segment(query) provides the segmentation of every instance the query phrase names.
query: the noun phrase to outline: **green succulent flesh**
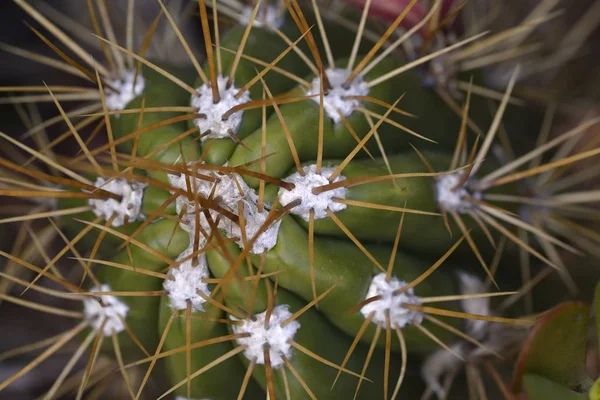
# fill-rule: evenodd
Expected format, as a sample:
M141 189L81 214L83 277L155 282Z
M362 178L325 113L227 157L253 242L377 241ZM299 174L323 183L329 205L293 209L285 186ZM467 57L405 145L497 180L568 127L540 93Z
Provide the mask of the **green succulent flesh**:
M262 107L243 111L241 124L234 134L241 144L230 138L200 140L192 114L165 112L130 113L111 118L112 130L122 153L133 154L134 179L147 182L140 210L146 219L110 229L128 235L145 225L126 247L110 233L98 251L120 267L103 266L95 278L115 291L157 292L163 290L164 277L171 263L194 244L190 235L177 219L176 198L187 196L171 187L168 176L194 169L183 164L201 161L209 165L241 167L247 171L239 176L251 188L259 190L262 175L273 179L264 188L266 206L274 204L280 191L279 182L297 171L290 140L302 165L313 165L321 155L323 167L337 168L352 151L357 153L341 172L344 179L355 180L421 172L423 176L389 178L346 188L345 200L380 205L386 209L350 205L334 214L364 247L364 251L328 216L315 220L312 229L303 217L289 213L281 218L275 246L263 254L244 254L238 243L226 240L228 231L213 232L205 255L216 305L204 303L204 310L173 309L168 296L121 296L129 309L125 322L141 343L136 344L126 330L119 333L123 354L127 361L136 361L156 352L172 352L157 363L181 397L235 399L245 381L247 398L259 398L272 389L280 399L289 391L293 399L311 398L296 374L300 376L318 399L352 399L366 358L371 361L357 398L370 399L383 397L383 373L386 369L385 348L391 347L390 383L399 375L401 351L399 341L386 338L386 326L372 322L365 326L365 316L355 308L365 301L373 278L386 270L392 256L391 276L408 283L417 278L456 243L462 229L451 219L449 235L442 216L435 179L410 144L418 148L437 173L449 171L461 119L429 89L422 86L418 73L409 71L369 90L368 96L378 101L358 100L369 116L381 115L406 92L396 107L419 118L392 112L362 149L357 149L358 142L373 132L371 122L360 109L345 117L348 125L325 116L322 131L323 154L319 154L320 104L309 99L280 105L280 115L268 106L266 126L262 126ZM263 363L255 363L241 351L209 369L208 364L241 348L238 339L218 340L234 333L237 319L251 319L273 307L287 305L292 315L329 289L329 293L297 318L300 327L293 338L295 344L284 365L269 372ZM125 109L190 105L190 93L151 69L142 68L146 86L143 94L130 102ZM457 272L465 267L448 263L414 288L419 298L460 294ZM276 35L262 28L252 29L243 54L269 64L289 46ZM440 347L417 327L409 324L401 329L409 352L421 357ZM273 95L304 96L304 89L288 78L270 70L263 78ZM311 82L315 77L293 50L276 66ZM243 58L237 67L232 84L239 89L263 68ZM465 217L466 230L487 256L493 251L480 224ZM403 61L389 58L364 75L367 81L400 67ZM246 27L235 26L222 37L222 48L236 50ZM457 335L425 319L422 326L444 342L451 342ZM193 72L168 69L194 89L204 84ZM234 54L223 50L221 68L225 77L233 64ZM338 370L359 332L361 337L332 390ZM263 100L263 87L259 81L249 90L251 101ZM463 330L465 322L456 318L436 317L454 329ZM456 312L463 311L459 302L426 304ZM506 185L489 191L509 195L519 194L516 186ZM490 119L476 104L473 118L482 125ZM59 203L64 209L85 205L87 201L71 199ZM547 390L532 378L525 381L526 390ZM499 167L487 159L479 172L482 176ZM69 219L65 223L71 232L80 232L83 223ZM296 39L299 31L289 23L281 31ZM402 228L398 252L393 248L401 218ZM83 238L89 249L93 248L98 234ZM91 211L77 217L85 221L98 220ZM187 383L187 377L205 367L206 371ZM307 349L328 362L316 359L298 348ZM341 57L335 64L342 69L349 62ZM471 254L471 250L464 244L457 251ZM247 382L244 377L251 363L252 375ZM314 228L314 242L311 249L309 233ZM259 271L268 278L251 278ZM107 339L103 350L113 352ZM407 131L413 131L431 140L416 137ZM408 391L418 385L407 381ZM405 208L419 213L399 212ZM197 174L209 173L199 168Z

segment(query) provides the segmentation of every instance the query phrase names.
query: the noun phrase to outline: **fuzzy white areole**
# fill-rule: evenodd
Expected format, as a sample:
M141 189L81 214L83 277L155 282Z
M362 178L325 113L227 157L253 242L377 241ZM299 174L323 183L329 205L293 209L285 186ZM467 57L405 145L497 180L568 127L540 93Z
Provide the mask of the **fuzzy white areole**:
M216 181L212 182L205 179L195 178L190 178L191 187L199 197L207 198L212 194L222 208L236 215L239 213L238 202L242 202L244 211L245 235L246 240L250 241L262 227L269 214L268 205L261 211L257 210L258 196L255 190L249 187L237 173L222 173L215 171L200 171L199 173L213 177ZM185 207L186 211L182 217L182 226L190 235L190 242L194 241L196 219L196 207L194 201L184 196L179 196L176 201L176 209L179 216ZM259 254L269 250L275 246L277 242L278 233L281 222L280 220L270 224L264 232L255 239L250 253ZM243 248L244 242L240 225L223 216L220 216L218 226L228 238L237 238L236 243ZM184 190L188 190L184 175L169 175L169 181L172 186ZM200 213L199 218L201 230L210 235L212 228L204 213ZM217 220L219 213L211 209L209 213L213 221ZM207 241L201 231L200 245L204 245Z
M111 198L107 199L89 199L88 202L92 208L92 212L97 216L102 216L105 220L109 220L113 215L116 215L111 225L117 227L124 225L126 216L129 223L146 219L141 210L144 190L147 186L147 184L134 181L130 182L123 178L113 180L109 182L103 178L98 177L95 182L95 186L102 189L115 194L121 196L120 201Z
M244 202L244 207L245 235L246 241L250 241L258 232L263 226L267 220L269 213L267 209L263 209L263 211L258 211L257 203ZM270 223L264 232L257 237L252 246L251 253L258 254L268 251L277 245L278 232L281 224L281 219ZM244 247L241 228L239 225L227 220L224 223L228 237L235 237L239 239L235 242L241 247Z
M185 261L176 267L170 268L167 275L173 279L166 279L163 284L169 298L169 305L172 309L181 310L186 309L189 303L193 311L205 311L203 306L205 299L198 293L201 292L206 296L210 296L210 291L207 283L203 281L209 277L209 271L206 259L206 255L203 253L197 257L191 258ZM180 254L176 260L179 261L193 254L193 246L191 246ZM193 265L196 259L197 264Z
M467 200L468 197L478 200L482 199L482 192L470 188L477 185L473 178L467 179L458 189L457 186L461 181L464 173L460 171L455 173L440 176L436 178L435 189L437 202L443 209L450 212L466 213L478 207L477 205Z
M220 174L215 171L202 171L198 173L217 179L215 183L205 179L197 178L189 178L191 188L195 195L206 200L213 192L213 198L219 199L219 205L232 212L232 207L237 207L237 202L243 199L244 195L240 192L232 176L228 174ZM176 210L178 215L182 215L181 227L190 234L190 241L193 242L195 233L196 219L196 204L193 198L190 200L186 195L181 195L176 200ZM177 189L188 190L185 175L168 175L170 185ZM200 212L198 217L200 222L200 228L209 235L211 231L211 227L204 213ZM210 214L214 221L218 215L214 210L210 210ZM199 239L200 245L204 245L207 238L203 236ZM223 221L219 224L227 224L227 222ZM184 207L186 211L182 214ZM222 216L222 220L227 219ZM190 167L195 168L192 164Z
M282 327L282 323L292 316L288 305L279 305L274 307L271 313L268 326L265 328L266 311L262 313L254 315L253 318L240 320L232 316L229 317L235 321L241 321L243 324L231 326L234 334L246 333L250 336L236 339L237 344L247 346L243 353L248 360L261 364L265 364L264 351L264 345L268 343L271 367L276 370L284 365L283 356L290 360L292 356L292 347L289 342L295 337L296 333L301 326L299 322L295 320Z
M372 298L376 296L381 296L381 299L368 303L359 310L366 320L373 312L372 322L382 327L386 327L386 314L389 314L391 329L401 329L408 325L421 323L424 317L423 312L409 309L403 307L404 304L421 305L419 297L414 294L413 288L407 290L398 294L394 294L395 291L408 285L408 283L400 280L393 275L388 282L385 273L381 273L372 278L365 300Z
M310 210L314 210L314 215L315 219L327 218L327 208L335 213L343 210L347 207L346 204L335 202L334 198L345 199L347 190L344 186L316 194L311 193L314 188L329 184L329 178L337 168L331 167L322 167L320 173L316 173L316 164L313 164L303 167L304 177L297 172L283 179L286 182L294 184L294 188L290 190L280 188L279 193L280 203L284 206L300 198L301 203L295 207L291 209L290 213L302 217L305 221L309 221L309 216ZM339 182L346 179L343 175L338 175L332 183Z
M285 13L281 11L283 9L277 5L267 4L263 3L259 10L253 23L253 26L265 29L271 30L271 27L278 29L282 28L285 22ZM250 18L254 10L254 6L246 5L239 16L238 20L241 25L246 25L250 22ZM266 22L268 26L264 26ZM281 4L281 1L277 2Z
M204 170L198 169L198 174L214 178L215 182L200 178L189 177L190 185L194 195L206 199L212 194L214 199L219 199L219 205L231 211L237 209L238 201L243 200L247 196L253 201L253 193L248 192L249 187L245 183L242 178L233 174L224 174L217 171ZM194 217L195 211L195 201L185 196L179 196L176 200L176 210L179 215L185 206L187 211L184 217L185 222L194 223L186 220L190 217ZM188 190L185 175L170 175L168 177L170 185L177 189ZM190 164L188 168L194 168L194 164Z
M100 295L101 303L95 297L90 297L83 300L84 314L84 319L93 329L99 331L102 327L102 332L104 336L110 336L114 333L119 333L126 329L123 322L128 314L129 307L117 297L112 295ZM89 292L110 292L111 288L107 283L91 288Z
M330 83L330 88L323 97L323 105L325 113L334 123L339 123L342 119L339 114L340 111L344 116L348 116L360 106L360 101L356 99L347 99L346 96L368 96L369 89L362 76L358 75L354 78L348 87L343 87L351 72L346 69L340 68L333 69L329 68L324 71ZM320 105L320 77L315 77L311 83L311 89L305 94L312 97L311 99Z
M145 88L145 81L143 75L139 73L136 79L136 74L135 70L126 70L121 72L119 78L107 79L106 81L111 87L115 88L118 92L113 91L109 88L104 88L105 99L107 109L111 111L121 111L125 109L126 105L134 99L142 94ZM114 118L119 118L120 114L116 114Z
M196 89L196 94L191 96L191 106L199 110L197 111L206 117L194 120L194 124L197 126L201 136L201 141L213 139L231 138L231 134L236 135L237 131L241 124L243 115L243 111L235 112L225 119L223 117L231 108L249 102L251 99L248 89L238 98L235 97L239 90L234 84L227 88L228 77L217 76L217 84L219 89L220 101L216 103L214 102L212 89L210 81L204 84Z

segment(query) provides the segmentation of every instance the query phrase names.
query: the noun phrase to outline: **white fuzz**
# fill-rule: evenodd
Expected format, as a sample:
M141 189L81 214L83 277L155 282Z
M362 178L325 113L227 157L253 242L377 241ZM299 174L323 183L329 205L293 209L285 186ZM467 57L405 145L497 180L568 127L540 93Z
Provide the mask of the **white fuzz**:
M439 349L434 352L425 359L421 367L421 376L428 388L434 392L439 399L444 399L446 394L442 384L442 377L448 372L457 370L463 365L463 361L454 354L444 349ZM464 357L467 350L467 347L464 342L460 342L449 347L454 351L452 352L459 354Z
M107 83L114 88L118 90L118 93L108 88L104 88L104 92L105 96L107 109L114 111L122 111L130 101L142 94L145 88L145 82L144 77L139 73L134 88L135 70L123 71L118 79L108 79ZM118 114L114 117L119 118Z
M215 185L213 199L220 199L219 205L231 211L233 206L237 212L237 202L244 198L238 189L231 175L223 174L223 175L210 171L199 171L199 174L210 176L219 180L216 182L211 182L204 179L196 178L189 178L192 192L200 197L205 199L209 197ZM182 216L181 227L190 233L190 235L195 234L196 214L195 199L189 200L188 196L182 195L176 199L176 210L179 216L185 207L186 211ZM187 191L186 179L184 175L168 175L170 186ZM199 216L201 228L209 235L211 228L205 216L201 211ZM202 247L205 243L207 238L201 237L199 242ZM214 211L210 211L214 221L218 215ZM240 185L242 185L243 180L239 177ZM226 218L222 216L223 224ZM193 236L189 239L193 243Z
M95 181L95 186L117 195L121 196L121 200L109 199L90 199L88 200L93 212L97 216L102 216L107 220L111 218L113 214L117 215L112 223L113 227L123 226L126 215L130 223L139 220L144 220L145 216L141 212L141 208L144 190L147 184L136 182L128 183L126 179L115 179L105 184L106 180L100 177Z
M246 230L245 234L246 240L250 241L259 230L267 219L269 212L266 208L260 213L257 206L258 196L255 190L249 187L239 175L234 173L224 174L214 171L199 171L199 174L208 175L217 179L217 182L210 182L204 179L190 179L192 190L201 197L206 198L213 192L213 197L223 209L227 210L236 215L239 213L238 202L242 201L244 208L244 219ZM192 241L195 233L196 215L194 200L190 201L186 196L179 196L175 203L179 215L185 206L186 212L182 218L182 227L190 233ZM280 221L271 224L254 242L251 252L256 255L269 250L276 245ZM218 227L224 231L226 236L230 238L237 238L238 246L243 247L242 233L239 225L221 215L219 221ZM184 176L169 175L170 185L187 191L187 187ZM211 231L211 227L205 215L201 212L199 219L201 228L209 235ZM211 217L215 222L219 215L218 211L210 210ZM207 241L204 236L199 239L202 246Z
M193 194L206 199L213 193L213 199L219 199L219 205L228 209L237 211L237 204L239 200L244 200L245 196L252 196L253 192L239 175L235 174L222 174L216 171L204 170L199 169L198 174L211 177L217 180L213 182L200 178L189 178L190 184ZM187 213L193 215L195 211L194 199L190 200L185 196L179 196L176 201L176 206L178 215L185 206L187 209ZM187 191L186 175L168 175L170 186Z
M427 357L422 366L421 375L427 384L440 398L444 397L444 390L441 382L444 375L450 372L455 371L463 365L463 361L452 353L444 349L440 349ZM485 293L485 287L482 281L478 278L465 272L459 271L458 278L460 285L460 293L464 295ZM465 312L475 314L489 316L491 312L489 305L489 298L483 298L479 299L465 299L461 300L461 306ZM485 342L485 337L488 332L489 322L482 320L466 320L465 327L465 333L476 340ZM474 344L463 340L455 343L450 346L454 353L459 354L464 360L469 359L472 355ZM489 347L487 343L484 344Z
M103 305L95 298L90 297L83 300L84 312L84 317L88 324L96 330L99 330L104 323L103 332L104 336L109 336L114 333L118 333L126 329L121 319L125 319L130 308L115 296L109 295L100 295ZM99 287L93 287L89 292L110 292L111 288L108 284L104 284Z
M241 123L243 112L237 112L229 116L228 120L223 120L223 115L233 107L251 101L249 91L245 91L239 99L234 96L240 90L234 86L226 88L228 77L218 76L217 81L221 98L219 102L215 104L213 100L212 88L208 82L197 88L197 94L192 96L191 101L191 106L198 109L198 112L206 115L206 117L197 119L194 122L203 136L201 140L225 138L230 137L230 132L235 134ZM209 130L210 134L206 134Z
M288 305L279 305L274 308L269 320L269 326L265 330L265 322L266 312L255 315L252 319L244 319L241 326L233 325L233 331L235 334L244 333L248 333L250 336L235 340L241 345L248 346L244 353L245 357L252 361L253 360L258 364L265 364L263 348L265 344L269 344L269 351L271 366L275 369L281 367L284 363L282 356L288 359L291 359L291 346L288 341L294 338L297 331L300 327L300 323L294 320L282 328L281 324L292 315ZM230 317L233 321L239 321L234 317Z
M364 96L368 95L369 91L367 84L359 74L355 77L347 89L343 87L344 84L351 72L346 69L338 68L334 69L326 69L326 73L331 86L328 92L323 99L323 104L326 115L338 124L341 120L338 110L345 116L349 116L360 104L360 100L350 99L345 99L344 96ZM311 99L320 104L320 77L313 78L311 90L306 95L318 95Z
M472 338L482 343L485 347L480 347L466 340L460 340L450 346L453 352L459 355L465 360L476 362L481 357L505 353L517 343L521 343L527 332L525 327L516 326L490 322L483 320L472 320L468 319L465 323L464 332ZM421 369L421 375L428 386L441 398L446 397L442 384L443 376L449 373L455 373L465 362L445 349L439 349L425 359ZM458 272L458 278L460 285L460 293L464 295L485 293L485 286L479 278L464 272ZM461 305L464 311L468 313L486 316L494 315L490 307L489 298L483 298L461 299Z
M455 191L454 189L461 180L463 172L458 172L456 173L439 176L436 180L436 185L435 185L438 203L447 211L454 212L464 213L476 207L475 204L465 200L465 197L470 197L476 199L481 199L481 192L471 192L468 188L469 183L473 180L469 180Z
M407 309L402 307L403 304L421 305L420 300L414 293L412 288L402 293L394 295L393 292L409 284L394 277L392 277L389 282L386 282L386 273L380 273L373 278L365 299L380 296L383 298L363 306L360 311L366 319L374 311L372 322L381 326L386 326L386 312L389 312L391 326L393 329L402 328L408 324L420 324L423 319L423 313L419 311Z
M308 222L309 218L309 211L313 208L315 215L315 219L319 219L327 217L327 208L336 213L346 208L345 204L335 202L332 198L345 198L347 189L342 187L320 193L316 195L311 192L313 188L329 184L329 178L336 168L327 168L323 167L320 174L316 173L316 164L303 167L304 177L297 172L284 179L285 182L293 183L295 186L290 190L280 189L279 194L280 202L284 206L297 199L301 199L301 204L293 208L290 212L301 217ZM332 182L334 183L346 179L346 178L340 175Z
M285 14L279 11L278 6L268 5L265 7L263 3L257 14L253 24L254 27L259 27L263 28L265 22L269 25L279 30L283 25L285 21ZM254 10L254 6L245 6L242 12L239 16L239 22L244 25L247 25ZM266 29L271 29L270 27L266 27Z
M475 276L459 270L458 277L460 285L460 293L466 295L485 293L485 285L480 279ZM488 316L492 315L489 297L481 297L483 298L461 299L461 306L466 313ZM465 329L468 334L478 340L482 339L486 332L490 322L483 320L473 320L467 319Z
M207 284L202 280L209 277L209 273L205 255L204 253L196 258L198 263L195 267L193 264L194 258L188 259L177 267L169 270L168 274L174 280L164 280L163 287L168 293L171 308L179 310L186 309L189 301L194 311L204 311L203 305L206 301L197 293L200 292L210 297L210 292ZM178 256L177 261L187 257L193 253L193 246L191 246Z
M245 232L246 241L250 241L262 227L267 219L269 212L264 209L260 213L255 203L244 202L244 219L246 226L246 234ZM277 242L279 228L281 224L281 220L270 224L266 230L255 240L251 252L254 254L260 254L273 248ZM228 237L235 237L240 239L236 243L243 248L243 241L240 226L224 220L225 224L229 222L226 227Z

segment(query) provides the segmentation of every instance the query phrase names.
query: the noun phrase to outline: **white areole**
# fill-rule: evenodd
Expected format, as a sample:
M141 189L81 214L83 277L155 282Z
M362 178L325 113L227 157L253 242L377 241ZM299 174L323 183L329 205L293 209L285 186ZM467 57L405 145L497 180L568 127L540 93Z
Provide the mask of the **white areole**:
M249 187L237 173L222 173L215 171L199 170L199 174L210 176L217 181L213 182L199 178L190 178L190 184L195 194L202 198L208 198L212 193L213 199L217 199L219 206L235 215L239 214L238 202L242 202L244 211L245 235L246 241L250 241L262 227L268 216L269 212L267 206L260 212L257 205L258 197L255 190ZM196 206L194 198L190 201L187 197L182 195L176 199L176 208L179 216L185 207L186 211L182 217L182 228L190 233L190 241L193 242L195 233L196 215ZM269 250L277 244L277 237L281 221L269 224L267 229L256 238L253 244L251 253L258 254ZM236 243L243 248L243 238L240 225L232 221L212 208L209 212L213 221L219 220L218 226L228 238L237 238ZM188 191L185 176L168 175L171 186ZM209 235L212 229L204 213L199 213L200 228ZM199 241L201 245L205 244L206 239L203 235Z
M234 84L227 88L228 77L220 76L217 79L220 97L219 103L214 103L212 89L210 81L197 88L197 94L191 96L191 106L198 109L198 113L204 114L206 118L197 118L194 122L202 136L201 140L226 138L230 138L232 132L235 136L242 121L243 111L236 112L230 115L227 119L223 120L223 115L232 108L241 104L247 103L251 100L249 91L247 90L238 98L235 97L239 90Z
M413 288L407 290L397 295L393 292L404 287L409 283L400 280L394 276L387 282L385 273L380 273L373 278L367 293L365 300L377 296L382 298L369 303L363 306L360 310L366 320L373 312L372 322L380 326L386 326L386 313L389 313L391 328L394 329L398 328L400 329L409 324L419 324L423 321L424 314L419 311L404 308L403 304L421 305L419 297L414 294Z
M326 115L336 123L338 123L342 120L338 112L338 109L344 116L348 116L360 106L360 101L356 99L346 99L345 96L367 96L369 92L367 84L360 75L357 75L350 84L348 88L342 87L352 71L345 69L337 68L335 69L326 69L325 72L331 86L323 99L323 104ZM306 95L316 95L311 99L320 104L320 77L314 77L311 88Z
M295 320L281 327L282 323L292 316L288 305L279 305L274 308L270 317L268 327L265 329L265 324L266 312L254 315L252 319L239 320L232 316L229 317L235 321L241 321L242 325L232 325L233 334L248 333L250 336L236 339L237 343L241 345L247 346L243 353L246 358L259 364L265 364L264 351L264 345L269 344L269 355L272 368L276 369L284 365L283 356L289 360L291 357L292 347L289 341L293 339L300 326L299 322Z
M145 88L145 80L141 73L139 73L136 79L135 70L127 70L120 73L120 78L105 80L109 85L119 91L117 93L109 88L104 88L105 98L107 109L113 111L122 111L130 101L141 95ZM115 117L118 118L120 114L116 114Z
M316 173L316 164L307 166L303 167L304 177L297 172L282 180L286 182L294 184L294 188L290 190L280 188L279 193L280 203L284 206L299 198L302 201L299 205L291 209L290 213L297 215L308 221L310 209L314 210L315 219L319 219L327 217L327 209L336 212L343 210L347 207L345 204L333 201L334 197L344 199L346 195L347 189L343 187L337 188L320 193L316 195L312 193L312 190L317 187L326 185L330 183L328 179L333 173L336 168L330 167L321 167L321 173ZM346 179L344 176L338 175L333 182L339 182Z
M90 297L83 300L84 312L84 317L87 323L95 330L100 330L102 327L102 332L104 336L109 336L115 333L119 333L125 329L124 321L130 308L117 297L112 295L100 295L101 303L95 297ZM102 285L93 287L89 292L111 292L111 288L107 283Z
M435 187L438 204L447 211L452 212L466 213L476 207L477 205L465 199L469 197L479 200L481 198L481 193L476 191L470 191L468 187L473 180L469 179L459 187L456 186L461 182L464 172L460 171L455 173L446 175L442 175L436 178L436 182Z
M88 202L92 208L92 212L97 216L102 216L105 220L109 220L113 215L116 215L111 225L117 227L124 225L126 216L129 223L141 220L145 220L145 216L141 213L141 209L144 189L146 188L147 184L134 181L130 183L124 178L111 180L108 184L105 179L98 177L95 183L95 186L122 197L120 201L111 198L107 199L89 199Z
M181 310L186 309L189 301L193 311L205 311L203 306L205 299L197 292L202 292L205 296L210 296L210 291L207 283L203 281L209 277L209 272L206 260L206 255L203 253L196 257L197 265L194 265L194 257L187 260L176 267L170 268L168 274L172 279L168 279L164 281L163 286L167 292L170 301L169 306L174 309ZM184 259L193 254L193 246L191 246L180 254L176 261Z
M269 4L265 7L264 2L258 11L252 26L263 28L269 30L273 27L277 29L281 29L285 21L285 13L281 11L278 6ZM254 10L254 6L246 5L239 16L238 20L243 25L247 25ZM270 26L265 26L265 23Z

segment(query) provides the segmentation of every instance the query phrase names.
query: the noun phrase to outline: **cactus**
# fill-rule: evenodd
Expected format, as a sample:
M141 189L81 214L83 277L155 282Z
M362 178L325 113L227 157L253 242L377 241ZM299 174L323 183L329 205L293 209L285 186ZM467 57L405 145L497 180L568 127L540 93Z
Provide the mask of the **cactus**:
M524 390L533 399L598 392L581 364L588 326L588 306L573 302L545 313L534 300L532 288L551 275L560 277L545 290L577 297L581 282L570 273L565 258L593 249L597 234L581 222L599 199L596 191L586 186L592 174L575 168L600 153L594 140L581 144L583 133L600 122L593 117L551 139L549 133L557 103L548 104L541 119L539 108L515 96L522 67L507 66L509 76L501 90L485 87L482 50L503 42L509 47L555 16L547 7L518 27L489 35L478 33L452 40L458 30L450 23L465 4L450 9L440 0L428 6L411 0L380 35L373 32L380 22L369 15L370 0L361 12L332 13L336 5L297 0L243 4L231 0L190 2L199 15L205 59L201 64L180 27L183 18L158 0L160 11L140 39L132 36L133 1L128 2L128 37L122 44L114 34L105 1L87 2L96 36L107 62L100 63L25 0L13 0L57 40L36 28L31 29L61 59L53 63L92 83L84 91L97 103L74 110L64 109L62 93L74 88L46 85L49 100L60 112L42 125L65 123L69 131L50 142L35 125L27 132L40 140L38 148L1 133L3 139L27 155L0 159L7 177L2 196L42 200L32 209L0 222L39 223L31 237L40 256L37 260L21 249L0 253L12 265L1 276L5 284L75 301L79 308L61 308L1 293L1 300L78 321L70 330L49 340L9 352L8 356L46 347L38 357L0 385L1 392L68 343L79 343L44 398L58 398L64 389L79 398L111 384L111 371L118 371L124 398L230 399L255 398L367 399L378 398L486 398L482 368L495 380L491 397ZM182 66L146 54L162 18L189 60ZM522 348L511 389L502 380L512 372L495 361ZM89 353L87 365L72 388L66 383L85 353ZM79 153L59 157L53 148L73 139ZM509 144L532 129L541 131L534 143ZM52 258L45 250L56 234L64 241ZM107 358L112 370L105 376L97 365ZM45 280L52 280L60 289L44 287ZM69 259L75 261L67 273L63 270ZM532 259L545 266L531 269Z

